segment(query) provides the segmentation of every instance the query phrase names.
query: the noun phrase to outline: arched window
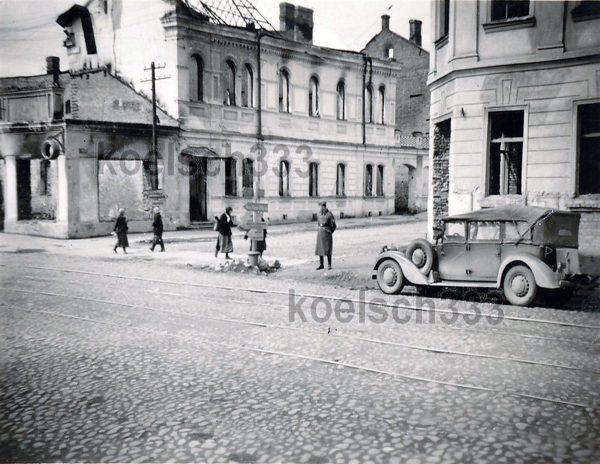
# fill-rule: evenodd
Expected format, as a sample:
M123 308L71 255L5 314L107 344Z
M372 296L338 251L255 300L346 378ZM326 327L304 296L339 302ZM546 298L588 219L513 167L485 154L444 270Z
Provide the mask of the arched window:
M289 184L289 162L285 160L281 160L279 166L279 196L286 197L290 195Z
M281 68L279 75L279 112L290 112L289 91L289 74L287 70Z
M369 84L366 89L365 96L365 110L366 116L365 114L366 122L369 123L373 123L373 93L372 88Z
M320 117L319 102L319 83L317 78L314 75L309 82L309 116Z
M319 195L318 190L318 172L319 164L315 162L309 163L309 197L316 197Z
M337 120L345 120L346 114L345 99L346 101L345 86L344 81L340 81L337 85Z
M225 158L225 196L237 196L237 160L234 158Z
M378 90L378 107L377 122L380 124L385 124L385 88L384 86L380 86Z
M223 90L224 93L223 98L224 105L231 106L236 106L236 69L235 65L231 60L227 60L225 64L225 72Z
M254 87L253 72L252 68L250 64L245 64L243 71L242 84L242 92L241 96L242 100L242 106L247 107L254 107Z
M345 196L345 165L341 163L337 164L336 181L336 196L342 197Z
M198 55L193 55L192 58L190 68L190 100L195 101L204 101L203 83L204 66L202 58Z
M253 160L248 158L243 159L242 168L243 169L242 176L242 193L243 197L253 197L253 184L254 175Z
M373 167L370 163L365 166L365 173L364 194L366 196L372 196L372 192L373 178L372 180L373 172Z
M384 194L384 166L382 165L378 165L377 168L377 174L376 195L378 196L383 196Z

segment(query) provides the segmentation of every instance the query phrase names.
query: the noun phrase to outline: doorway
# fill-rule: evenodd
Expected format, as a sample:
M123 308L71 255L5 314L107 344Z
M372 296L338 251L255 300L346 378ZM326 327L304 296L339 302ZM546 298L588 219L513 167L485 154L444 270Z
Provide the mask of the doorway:
M188 158L189 160L189 176L190 198L189 210L190 214L190 222L203 222L207 221L207 158L192 156Z
M31 161L28 159L17 159L17 196L18 216L18 220L28 220L32 218L31 189Z

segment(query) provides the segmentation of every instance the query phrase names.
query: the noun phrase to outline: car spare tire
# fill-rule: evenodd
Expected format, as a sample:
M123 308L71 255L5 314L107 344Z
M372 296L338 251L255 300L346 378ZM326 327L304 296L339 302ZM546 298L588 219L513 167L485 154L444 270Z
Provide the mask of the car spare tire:
M406 251L406 256L419 269L422 274L427 275L432 268L434 259L434 252L433 245L426 240L422 239L416 239L410 243Z

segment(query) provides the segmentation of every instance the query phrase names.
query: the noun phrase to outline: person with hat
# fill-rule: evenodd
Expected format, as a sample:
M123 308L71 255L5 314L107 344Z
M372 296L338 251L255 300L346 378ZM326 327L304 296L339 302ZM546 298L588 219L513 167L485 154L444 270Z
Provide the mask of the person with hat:
M332 236L336 228L336 224L334 216L327 208L327 205L325 201L319 203L320 207L320 211L317 217L318 229L315 253L319 258L320 264L317 270L324 269L324 256L327 256L328 264L328 269L332 269L332 254L333 240Z
M162 237L163 233L163 223L159 207L155 206L153 210L154 212L154 217L152 227L153 225L153 232L154 236L150 249L153 253L155 248L158 243L161 247L161 252L164 252L165 250L163 239Z
M126 248L129 246L127 233L128 229L127 221L125 215L125 210L121 208L112 233L117 235L117 243L114 245L113 250L117 254L117 247L122 247L125 254L127 254Z

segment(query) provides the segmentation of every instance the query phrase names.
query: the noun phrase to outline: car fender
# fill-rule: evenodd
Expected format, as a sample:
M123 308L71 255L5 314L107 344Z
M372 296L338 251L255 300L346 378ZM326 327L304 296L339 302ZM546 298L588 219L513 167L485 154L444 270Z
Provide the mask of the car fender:
M402 252L396 251L387 251L380 254L377 259L376 263L374 267L374 271L377 271L382 261L390 258L394 260L399 264L406 279L411 283L417 285L427 285L428 283L427 277L420 272L419 268L412 263Z
M559 277L548 265L539 259L533 256L525 254L518 254L507 257L502 263L499 270L497 280L497 286L499 289L502 285L502 279L507 267L516 262L520 262L529 267L533 273L537 286L544 288L559 288Z

